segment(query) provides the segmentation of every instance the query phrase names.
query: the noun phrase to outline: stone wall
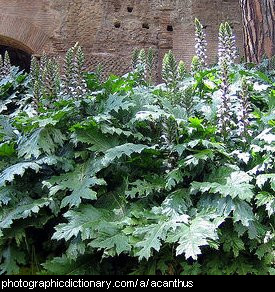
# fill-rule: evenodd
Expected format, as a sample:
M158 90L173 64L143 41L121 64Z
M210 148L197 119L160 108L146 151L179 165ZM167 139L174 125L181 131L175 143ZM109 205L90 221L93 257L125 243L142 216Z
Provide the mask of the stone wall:
M242 48L241 14L237 0L95 0L0 0L0 45L9 45L36 55L41 55L43 51L49 54L59 55L63 57L66 50L78 41L85 51L88 69L93 70L98 64L102 64L105 74L112 73L119 74L126 73L130 66L132 49L152 46L158 53L158 66L160 71L162 57L170 48L174 51L178 59L182 59L189 65L194 53L194 27L193 22L195 17L200 18L206 30L209 46L209 62L214 62L216 58L217 44L217 33L220 22L227 20L231 22L236 33L238 45Z

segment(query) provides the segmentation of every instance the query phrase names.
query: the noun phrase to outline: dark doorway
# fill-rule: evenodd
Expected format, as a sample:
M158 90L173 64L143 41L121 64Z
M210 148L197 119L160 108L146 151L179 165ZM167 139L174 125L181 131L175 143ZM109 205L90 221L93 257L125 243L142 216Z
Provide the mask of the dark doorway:
M31 71L30 70L31 59L31 55L23 51L9 46L1 45L0 46L0 54L1 54L3 58L6 51L9 53L11 64L20 68L20 70L24 70L27 72Z

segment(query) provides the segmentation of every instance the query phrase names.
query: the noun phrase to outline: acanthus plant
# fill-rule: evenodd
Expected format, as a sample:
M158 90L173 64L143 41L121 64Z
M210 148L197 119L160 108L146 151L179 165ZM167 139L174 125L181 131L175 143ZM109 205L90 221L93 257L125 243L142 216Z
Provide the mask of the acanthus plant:
M84 57L79 45L74 46L66 55L63 75L59 71L58 62L44 55L41 60L33 60L30 75L19 73L13 68L1 82L0 110L0 273L5 274L180 274L274 274L274 222L275 200L274 148L275 144L274 125L274 81L270 75L257 71L257 67L247 69L245 65L232 65L233 33L223 24L222 49L226 50L218 66L197 70L195 74L188 73L183 62L177 62L172 52L168 52L163 63L163 78L165 84L154 86L151 76L153 65L153 50L136 51L133 56L133 71L122 77L112 76L102 83L97 73L83 73ZM235 122L235 126L225 133L218 130L229 126L228 120L216 115L217 95L222 103L233 101L229 109Z
M232 110L233 104L232 97L230 94L230 85L229 80L230 68L236 58L236 49L234 45L234 39L231 27L228 22L220 24L219 35L219 50L218 54L220 71L221 77L221 102L219 106L217 115L218 119L218 127L219 131L224 138L227 138L228 134L232 128L235 124L233 120L233 114Z
M136 49L133 51L132 58L132 71L136 73L138 77L137 78L140 84L146 84L151 85L153 84L155 79L156 55L156 51L152 48L151 47L147 49L149 50L141 49Z
M237 132L244 142L246 142L249 137L253 136L253 131L251 130L250 121L252 117L251 118L252 107L249 99L250 95L249 88L249 81L247 78L243 78L241 82L241 90L239 94L239 106L237 109Z
M207 46L206 35L204 31L204 28L199 19L196 18L195 21L195 27L196 43L195 47L196 51L196 55L197 65L195 70L201 71L205 69L207 66Z
M4 55L4 57L0 56L0 75L1 79L5 78L6 76L10 74L11 68L11 64L9 55L7 51L6 51Z

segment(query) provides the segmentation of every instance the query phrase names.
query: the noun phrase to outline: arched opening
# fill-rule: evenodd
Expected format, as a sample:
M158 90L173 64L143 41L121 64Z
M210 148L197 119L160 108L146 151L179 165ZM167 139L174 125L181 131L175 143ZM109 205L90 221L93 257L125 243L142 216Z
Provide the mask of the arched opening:
M5 50L9 52L11 63L18 66L22 69L29 71L30 66L31 54L41 55L45 52L49 51L51 40L49 36L40 28L36 26L27 20L23 18L8 14L0 14L0 54L3 55Z
M31 56L34 52L28 46L21 42L15 39L6 36L0 35L0 54L4 59L4 55L7 50L8 53L10 58L11 64L11 65L16 66L20 68L20 70L24 70L25 72L29 72L30 70L31 60Z
M6 51L9 53L10 60L12 65L20 68L20 70L24 70L25 72L29 72L30 70L31 58L31 54L17 48L11 47L12 46L2 45L0 41L0 54L4 59L4 55Z

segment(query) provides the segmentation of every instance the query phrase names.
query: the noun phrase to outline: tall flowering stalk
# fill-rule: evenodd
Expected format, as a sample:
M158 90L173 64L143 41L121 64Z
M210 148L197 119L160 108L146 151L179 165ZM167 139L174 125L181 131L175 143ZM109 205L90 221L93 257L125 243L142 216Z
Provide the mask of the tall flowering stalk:
M171 91L175 91L177 89L178 81L178 65L176 59L171 50L169 52L165 54L163 61L162 70L162 77L164 81L167 86Z
M218 129L221 135L225 138L227 137L229 132L234 124L233 121L232 102L230 94L230 88L229 79L230 67L233 63L236 56L236 51L233 33L228 23L222 23L219 30L219 51L218 55L219 59L219 64L222 83L221 84L221 92L222 90L221 102L219 106L217 114L218 122Z
M235 37L229 23L227 21L226 23L222 23L220 26L219 35L219 49L218 53L219 61L219 65L222 66L224 62L225 61L230 67L232 65L237 57L237 50L236 46Z
M42 73L42 91L43 97L45 101L48 100L49 102L46 103L46 105L50 105L51 100L56 100L60 91L60 69L58 64L55 58L48 58L48 59L45 64Z
M63 93L68 96L70 95L71 91L73 76L73 64L74 52L74 48L70 48L67 52L65 56L64 64L64 68L63 81Z
M146 51L143 49L141 49L139 53L138 60L138 68L137 68L139 73L140 79L141 81L145 82L146 78L147 66L147 58Z
M249 121L251 109L251 105L249 99L249 84L247 79L243 77L242 84L242 89L239 95L238 94L240 104L239 104L238 108L237 117L238 122L237 123L237 129L238 135L244 140L242 141L246 141L248 137L252 135L252 131L249 129L250 121Z
M138 50L140 49L135 49L132 54L132 70L138 74L139 82L140 80L143 85L147 82L151 86L154 80L154 76L155 62L156 52L150 47L147 51L144 49Z
M153 80L153 73L155 62L155 51L150 47L148 50L147 54L147 58L146 62L147 66L147 71L146 76L147 74L147 80L150 85L152 84Z
M37 110L39 106L39 103L41 95L41 86L42 88L41 79L41 75L40 64L37 58L33 56L32 56L31 60L30 73L30 80L33 91L33 104L35 109Z
M35 109L38 109L40 102L44 106L49 108L52 107L52 101L57 100L59 96L60 92L60 87L61 83L60 76L60 68L58 63L56 59L52 57L48 57L43 52L43 54L39 61L36 57L32 57L31 61L30 74L30 82L32 87L33 99L33 104Z
M84 67L85 61L85 57L81 47L79 45L76 50L75 57L75 61L74 72L75 76L74 79L75 85L75 89L76 97L79 98L85 94L87 92L86 83L83 77Z
M134 71L136 70L138 65L139 57L140 50L136 48L136 50L135 48L132 54L132 70Z
M81 48L77 42L74 47L70 48L67 52L65 57L64 72L62 78L63 82L63 86L62 90L65 96L75 98L77 99L84 95L87 92L86 83L83 77L83 73L85 60L84 54Z
M200 64L199 60L197 56L195 56L192 58L191 67L191 74L194 76L196 73L197 72L200 70Z
M6 50L3 59L0 55L0 76L1 78L5 78L6 76L10 74L11 70L11 64L9 54Z
M186 66L183 60L180 60L178 65L177 72L178 81L181 82L186 78L187 74Z
M203 26L200 21L196 18L195 20L195 24L196 32L195 30L196 40L196 44L195 46L197 59L198 61L198 65L197 69L200 70L201 70L205 69L207 65L207 60L206 62L207 56L206 54L207 50L207 46L206 35L203 30Z

